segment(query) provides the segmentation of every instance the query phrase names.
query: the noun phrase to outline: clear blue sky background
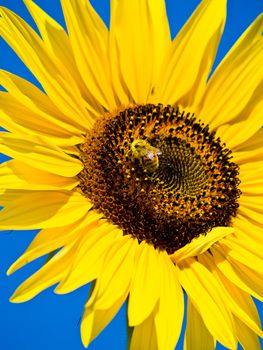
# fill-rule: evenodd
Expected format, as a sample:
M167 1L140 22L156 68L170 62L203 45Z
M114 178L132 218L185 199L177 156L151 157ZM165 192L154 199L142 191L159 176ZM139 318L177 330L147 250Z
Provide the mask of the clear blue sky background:
M0 234L0 349L7 350L79 350L84 349L81 343L79 333L79 323L83 307L89 290L89 285L67 295L59 296L53 293L51 287L32 300L23 304L12 304L7 301L17 286L43 264L44 259L40 259L19 271L9 278L4 275L10 265L26 248L34 236L36 232L23 232L8 232ZM263 10L263 0L229 0L228 7L228 16L225 31L219 49L215 67L240 35ZM119 350L126 349L126 306L124 306L113 321L95 341L90 345L89 349L96 350L108 349ZM196 0L167 0L167 8L172 36L175 35L200 1ZM0 67L17 74L37 84L36 80L5 43L0 38ZM0 5L8 7L20 15L35 28L34 23L21 0L0 0ZM64 25L59 0L34 0L58 21ZM92 3L108 26L109 20L109 0L91 0ZM257 303L261 315L263 315L263 304ZM182 338L177 348L182 350ZM3 155L0 159L4 161ZM224 349L220 345L219 349Z

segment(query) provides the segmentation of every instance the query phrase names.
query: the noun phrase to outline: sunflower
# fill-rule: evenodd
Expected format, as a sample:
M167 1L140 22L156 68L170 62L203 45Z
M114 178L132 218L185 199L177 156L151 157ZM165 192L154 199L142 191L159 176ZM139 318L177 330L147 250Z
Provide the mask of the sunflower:
M128 324L131 330L130 350L174 350L180 335L184 313L184 293L187 297L185 350L214 349L217 341L229 349L236 349L238 342L245 349L260 349L258 336L263 336L257 311L252 298L263 300L262 248L263 202L263 132L262 128L263 16L259 16L234 45L213 74L209 76L223 29L226 15L226 0L203 0L175 39L171 41L164 0L111 0L111 17L109 31L88 0L61 0L68 33L31 0L24 1L40 32L40 36L23 20L7 8L0 8L0 33L41 84L42 89L7 71L0 71L0 82L6 91L0 93L0 124L9 132L1 131L0 151L13 159L1 164L0 171L2 180L1 195L0 230L40 230L26 251L8 270L8 275L40 256L49 255L45 264L16 290L11 300L16 303L27 301L49 286L56 284L55 293L68 293L90 282L94 284L84 309L81 324L81 337L85 348L113 318L123 303L128 299Z

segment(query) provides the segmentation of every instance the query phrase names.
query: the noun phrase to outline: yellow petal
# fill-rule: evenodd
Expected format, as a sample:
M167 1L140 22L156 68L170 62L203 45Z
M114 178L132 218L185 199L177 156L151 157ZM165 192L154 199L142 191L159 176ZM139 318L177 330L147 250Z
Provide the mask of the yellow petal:
M214 260L218 268L223 274L227 278L234 284L242 290L260 300L263 301L263 293L262 282L260 282L260 277L255 271L252 278L245 275L244 268L242 272L237 266L237 263L232 263L232 261L228 261L222 252L220 246L214 245L211 250L213 255ZM253 277L255 278L253 281Z
M240 239L232 238L234 239L228 239L220 241L220 246L223 250L225 255L229 255L227 256L238 261L254 270L259 272L260 274L262 271L263 252L257 252L254 245L253 246L253 242L243 241Z
M15 229L22 230L59 227L67 225L76 222L86 214L92 206L88 200L78 193L49 191L43 192L31 192L19 194L19 192L15 195L10 204L0 211L0 230Z
M140 253L135 268L134 275L132 279L129 298L128 309L129 326L135 326L143 322L149 315L152 311L160 295L160 266L158 257L159 253L154 247L147 244L141 243L140 246Z
M175 39L171 48L167 54L160 74L159 89L157 93L158 98L165 104L181 104L185 106L196 104L202 95L205 88L207 79L212 66L224 25L226 14L226 0L207 0L202 2Z
M240 204L239 209L240 214L260 224L263 224L263 197L261 196L252 196L242 195L239 200Z
M81 236L81 233L88 234L89 230L91 230L99 224L100 215L91 211L85 218L83 218L72 224L65 226L41 230L36 236L24 253L24 254L17 259L11 266L6 273L9 275L13 273L20 268L26 264L63 246L75 240ZM82 230L84 226L85 230Z
M81 325L81 333L84 346L87 346L101 331L114 316L117 312L125 300L128 294L134 262L134 256L138 243L128 236L126 236L114 242L106 255L101 273L98 277L95 287L90 298L85 306L85 310Z
M21 136L9 133L3 132L0 135L0 151L5 154L11 157L19 160L38 169L46 171L47 168L53 174L69 177L72 177L76 175L81 171L83 166L79 160L66 154L58 147L48 142L49 140L40 136L26 135Z
M212 273L201 264L192 258L183 261L178 265L179 279L189 298L200 314L207 328L214 338L228 348L236 348L236 338L234 329L232 316L228 309L226 309L220 286L212 274Z
M104 261L103 268L95 286L92 296L86 306L96 309L107 309L118 300L125 291L129 289L134 266L134 256L138 243L127 235L113 242L112 246L109 249Z
M228 145L226 146L232 150L236 150L234 148L244 142L255 134L261 127L262 123L261 112L263 109L262 88L258 89L257 97L253 97L250 102L242 112L242 117L248 117L244 120L238 121L232 124L225 124L217 129L217 135ZM256 100L260 99L260 101Z
M78 119L84 123L89 124L90 120L86 107L79 90L74 80L63 68L63 64L61 65L57 57L45 48L44 44L41 40L28 24L11 11L2 7L0 9L1 18L0 25L0 33L5 41L9 42L8 43L39 81L48 95L54 103L59 105L62 112L70 118Z
M160 290L160 296L159 307L156 312L155 319L158 346L158 350L172 350L175 348L181 332L184 312L184 303L183 292L177 276L176 269L166 252L162 252L159 256L160 260L160 265L163 271L163 278L161 279Z
M134 328L132 333L131 342L129 348L129 350L157 350L158 348L156 333L156 329L154 321L154 315L151 314L146 320Z
M263 69L262 65L263 53L262 31L263 27L263 16L261 15L247 30L240 38L221 63L212 76L208 83L206 92L202 103L202 107L198 114L205 118L206 122L210 124L211 128L216 128L221 125L228 123L239 115L249 102L252 97L255 90L259 85L262 80L262 75Z
M246 159L250 162L254 162L258 159L253 160L253 159L248 160L250 159L247 156L251 154L253 157L253 153L254 151L257 156L261 151L261 156L262 156L263 140L263 127L261 127L257 132L257 133L244 142L239 145L235 145L235 152L233 152L234 158L235 159L237 154L242 156L242 153L245 153L247 158L249 159ZM259 159L257 160L261 161L262 161L262 157Z
M6 92L0 92L0 124L7 130L12 133L17 134L17 136L21 137L29 135L36 136L40 136L49 140L53 144L64 148L69 147L73 145L79 144L83 142L84 138L83 136L78 136L71 134L65 133L64 130L57 126L52 122L42 119L39 115L34 113L25 107L8 93Z
M169 30L165 8L164 1L160 0L150 0L142 1L138 0L128 1L124 1L112 0L111 5L110 36L110 54L113 84L117 95L123 104L134 101L138 103L145 103L151 93L153 82L159 72L159 68L170 41Z
M87 308L84 312L81 323L81 337L84 347L88 347L89 343L100 334L100 333L107 325L113 318L117 313L126 299L128 294L127 290L115 303L109 306L109 308L101 310Z
M247 240L256 242L259 244L263 244L263 228L253 224L251 221L240 214L238 214L234 221L236 236L239 237L241 236L243 239L247 239Z
M15 303L25 302L31 299L39 293L45 289L56 283L66 274L68 269L70 266L71 260L74 254L74 248L72 248L73 244L71 244L61 249L51 260L50 260L39 270L18 287L18 288L13 295L10 300Z
M260 296L262 296L263 284L263 275L262 271L261 273L252 269L236 260L232 259L229 256L229 260L234 267L241 278L250 288L258 292L259 291Z
M98 277L103 265L104 259L108 249L115 241L116 237L121 236L121 230L116 229L113 225L104 225L95 228L87 233L79 243L76 251L74 260L72 262L69 272L56 288L55 292L59 294L68 293L90 282Z
M200 255L199 259L200 262L211 271L219 283L224 295L224 301L226 305L231 311L235 316L241 320L256 333L262 336L263 334L261 328L259 316L255 305L251 297L246 293L241 290L228 280L217 267L215 263L211 254L208 253Z
M258 161L260 162L256 162L244 164L243 163L240 167L240 171L239 178L241 182L239 186L240 190L246 195L256 195L263 194L263 161Z
M188 244L171 255L170 256L171 260L175 263L178 263L186 258L196 256L208 250L214 243L228 235L233 233L234 232L234 228L230 227L216 227L211 230L207 235L201 235L197 238L192 240L191 243Z
M257 162L262 160L263 155L263 151L262 140L261 141L261 147L254 149L256 150L250 150L252 151L247 150L235 152L232 153L233 157L233 161L239 165L240 165L251 162Z
M184 350L214 350L214 341L212 336L209 332L202 319L200 315L194 306L190 299L188 299L187 314L187 320L185 336L184 343Z
M92 98L87 92L87 89L81 76L77 68L73 53L68 36L61 25L60 25L31 0L23 0L33 18L38 28L46 48L48 50L58 59L60 63L60 67L67 71L67 74L71 74L72 78L79 88L84 99L83 103L88 102L85 106L88 110L91 118L91 122L99 113L100 109L96 103ZM82 123L81 127L85 128L87 126Z
M75 178L65 177L53 174L43 170L39 170L31 166L17 160L13 159L0 165L0 176L3 182L0 184L0 188L7 189L35 190L71 190L78 185L78 180Z
M24 79L5 71L0 70L0 83L9 93L1 93L1 110L10 117L17 123L27 128L37 128L37 122L45 124L45 128L51 129L60 133L62 137L66 135L69 137L74 135L78 136L87 130L86 124L81 121L65 115L50 99L47 95L32 84ZM30 118L25 115L22 119L19 114L14 113L11 108L13 103L16 104L15 108L19 107L22 111L26 111L35 117ZM34 123L34 125L30 125L30 123Z
M115 105L111 87L109 65L107 54L108 36L108 30L103 22L92 7L89 1L79 0L71 0L73 1L62 0L61 2L66 22L69 35L69 38L77 66L81 75L85 77L84 81L89 92L106 110L112 109Z
M260 128L255 134L246 141L235 147L235 151L232 153L233 157L233 161L237 163L238 165L243 167L246 165L256 163L261 164L263 157L263 128Z
M242 322L237 318L235 318L235 326L238 338L243 350L260 350L262 349L257 335Z

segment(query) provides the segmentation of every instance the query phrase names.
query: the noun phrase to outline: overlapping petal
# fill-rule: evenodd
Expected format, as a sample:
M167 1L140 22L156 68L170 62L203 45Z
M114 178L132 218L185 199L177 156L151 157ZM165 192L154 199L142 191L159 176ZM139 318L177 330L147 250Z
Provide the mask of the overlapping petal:
M146 103L151 93L154 93L156 78L163 60L163 58L169 46L170 42L169 28L166 14L164 1L160 0L148 0L144 1L136 0L130 1L111 0L111 7L110 34L110 45L109 50L113 84L117 97L122 105L134 101L137 103Z
M89 93L96 102L98 106L100 105L104 107L104 109L109 110L115 107L115 105L111 83L109 62L108 57L108 30L101 19L94 10L89 1L79 0L71 0L73 1L62 0L61 2L67 26L70 42L77 67L82 77L85 77L84 83Z
M0 23L0 33L36 77L48 95L55 104L59 104L62 112L70 118L75 118L80 120L84 123L89 123L90 120L80 92L73 78L63 69L58 58L45 48L44 44L38 36L27 23L11 11L5 8L1 7L0 12L1 16Z
M191 301L201 316L207 328L214 338L228 348L232 349L236 348L236 338L232 315L226 307L223 301L223 296L224 294L221 289L215 278L209 270L193 258L188 258L180 263L178 268L179 278L180 282L188 295Z
M195 106L202 96L206 87L206 82L214 61L219 41L223 30L226 14L226 0L204 0L199 6L174 40L172 45L165 58L160 74L157 86L156 97L158 101L161 101L165 104L179 104L185 107Z
M104 260L103 267L94 289L90 298L85 306L85 310L82 318L81 329L81 335L84 346L87 346L99 333L115 315L118 311L120 307L127 297L131 280L131 277L134 266L134 257L136 250L137 242L126 236L114 242L113 243L108 251Z
M70 292L98 278L102 269L105 255L109 247L110 247L117 237L121 236L121 231L112 225L105 224L100 226L97 222L93 230L86 228L86 234L79 242L76 251L74 259L72 259L70 269L65 277L56 288L56 293L62 294Z
M170 256L170 257L173 262L178 264L181 261L188 258L188 257L192 257L197 256L208 250L214 243L226 236L234 232L234 228L230 227L215 227L217 228L213 228L211 232L210 231L208 235L202 235L197 238L192 240L189 244L178 250Z
M4 124L6 116L12 119L14 128L18 124L31 131L35 130L41 134L47 132L51 133L50 136L55 135L61 137L66 137L79 136L85 133L87 125L77 118L69 117L63 113L51 99L47 95L32 84L24 79L6 71L0 70L0 83L9 93L1 93L1 110L3 114L0 120ZM16 113L16 112L19 108L20 113ZM20 111L24 112L22 116ZM10 107L14 104L13 109Z
M71 190L78 185L78 180L75 178L61 176L47 172L49 171L40 170L18 160L13 159L0 165L0 175L2 182L0 183L0 187L2 190L7 189L11 190L12 189L44 191L49 190Z
M263 71L262 67L263 51L262 28L263 30L263 15L261 15L247 30L241 37L227 55L213 74L208 83L201 105L202 106L198 112L212 128L217 128L221 125L230 124L228 133L234 135L234 131L237 123L252 117L257 127L260 128L260 115L257 113L249 113L250 108L256 108L258 101L262 100L262 94L259 93L255 94L257 88L262 89L262 77ZM242 128L249 128L250 122ZM231 125L232 120L234 124L232 128ZM247 113L244 114L245 107ZM240 137L242 135L239 129ZM240 142L243 142L241 137Z
M155 318L158 348L160 350L173 350L175 347L179 338L181 331L184 312L184 301L182 288L179 282L177 272L166 252L162 252L159 257L160 259L160 265L163 266L163 275L161 281L160 295L159 306L156 313Z
M42 291L50 286L55 284L63 278L70 266L69 262L74 253L74 242L69 244L63 248L50 260L39 270L24 282L22 283L11 297L11 301L17 303L26 301L32 298Z
M10 133L2 132L0 135L0 151L5 154L11 157L23 162L28 165L37 168L37 169L46 171L47 168L50 173L67 177L72 177L76 175L81 171L83 166L79 160L67 154L59 147L51 143L49 139L40 136L26 135L22 136Z
M88 0L61 0L68 32L30 0L24 0L40 32L40 37L20 18L8 9L0 8L0 33L40 82L44 92L23 79L4 71L0 71L0 83L7 91L0 93L0 124L10 132L1 132L0 151L15 159L0 165L0 175L4 183L0 187L0 204L5 206L0 212L0 229L42 229L25 252L8 270L9 275L26 264L51 252L43 267L20 286L12 297L13 302L22 302L30 299L49 286L59 283L54 292L62 294L70 292L91 281L97 281L85 306L81 324L81 335L84 346L89 344L113 318L128 297L128 325L133 328L130 345L130 350L174 350L181 332L184 313L183 289L188 295L187 321L184 350L214 350L216 340L231 349L235 349L238 341L247 350L259 349L258 335L263 335L257 311L250 294L263 301L262 247L263 179L262 157L263 153L262 105L263 43L262 38L263 16L259 16L234 46L207 83L225 21L226 0L204 0L172 43L171 41L164 0L111 0L111 18L109 31ZM93 125L97 117L134 103L160 103L178 105L194 112L215 131L233 152L233 161L240 165L241 192L237 217L231 221L231 227L216 227L170 255L145 242L138 242L134 237L126 235L97 212L78 187L78 175L83 167L78 155L78 145L84 141L85 135Z
M184 341L184 350L197 350L195 349L204 350L214 350L214 341L212 336L209 332L202 319L199 313L194 306L189 298L187 308L187 322Z
M140 246L140 251L138 255L137 262L135 266L134 273L131 283L128 307L129 326L136 326L142 323L152 312L156 303L160 296L160 289L161 269L159 261L159 252L152 247L142 243Z
M43 191L16 191L14 192L10 191L10 193L5 193L5 196L1 196L2 204L6 207L0 211L0 229L2 230L13 229L22 230L46 228L61 227L75 222L85 216L85 215L92 206L90 202L80 194L76 192L64 191L59 192L53 191L43 193Z
M99 214L91 212L85 217L72 224L65 226L60 227L43 229L39 232L31 243L26 250L23 255L18 258L10 267L6 273L11 274L26 264L40 257L56 250L68 244L73 241L75 241L83 235L88 235L90 230L94 229L95 227L99 226L99 220L101 216Z

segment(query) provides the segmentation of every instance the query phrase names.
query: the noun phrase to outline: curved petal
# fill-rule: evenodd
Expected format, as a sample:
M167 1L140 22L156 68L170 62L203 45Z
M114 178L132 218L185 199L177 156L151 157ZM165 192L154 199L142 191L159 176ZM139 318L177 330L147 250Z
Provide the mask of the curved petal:
M19 286L18 288L12 296L10 300L15 303L25 302L31 299L45 289L56 283L66 274L68 269L70 265L71 260L74 254L74 246L72 249L73 243L61 249L51 260L50 260L39 270Z
M125 291L129 289L134 266L134 257L138 244L135 240L128 236L124 236L115 241L110 248L106 257L105 258L102 271L97 281L92 295L86 306L91 308L100 309L106 309L117 300L118 300Z
M234 228L230 227L216 227L211 230L207 235L201 235L197 238L192 240L189 244L185 245L183 248L179 249L174 253L170 256L171 260L175 263L179 263L181 261L190 257L193 257L201 254L206 251L215 243L219 240L230 234L234 233Z
M46 48L48 50L57 57L60 62L60 66L70 74L77 85L83 97L83 103L87 102L86 107L89 111L89 115L91 118L91 122L92 124L92 119L96 118L99 112L103 112L101 108L88 91L80 74L76 65L73 52L70 43L68 36L61 25L58 23L45 12L31 0L23 0L33 18L38 28ZM82 125L82 127L86 127L86 125Z
M31 115L36 115L35 120L43 123L46 123L45 128L52 126L52 129L59 130L62 135L73 136L71 135L79 136L87 131L86 124L73 116L68 117L55 105L47 95L32 84L26 80L6 71L0 70L0 83L9 93L1 93L1 108L5 98L7 99L7 104L9 100L16 104L18 107L20 104L22 110L27 110ZM25 127L30 128L30 123L32 123L32 117L29 122L27 117L22 118L10 110L8 114L15 122L20 124ZM14 106L13 110L17 108Z
M233 152L233 161L239 165L242 165L246 163L255 162L261 161L263 156L263 147L262 147L260 148L259 148L254 151L253 151Z
M87 347L90 342L94 339L114 316L117 312L127 297L134 263L134 256L138 243L128 236L125 236L113 243L104 261L104 265L101 273L97 281L94 289L90 298L85 306L85 311L82 319L81 328L81 333L83 344Z
M239 178L241 182L239 186L239 187L243 194L247 196L256 195L262 195L263 193L263 161L260 161L256 162L248 163L240 165L240 171Z
M230 258L236 260L254 270L259 272L260 274L262 271L262 264L263 256L262 252L253 252L253 250L252 241L249 245L248 242L242 242L242 240L241 239L237 239L233 237L232 239L227 239L220 241L220 246L225 255L226 255Z
M216 70L211 79L209 80L205 94L201 104L202 106L198 113L201 115L212 128L216 128L220 125L226 124L237 118L242 118L243 109L251 102L253 104L253 93L262 81L262 76L263 68L262 64L263 56L263 42L262 38L263 20L262 14L247 30L236 43ZM255 116L256 120L261 116Z
M237 335L239 341L241 345L243 350L260 350L262 349L257 335L249 328L242 322L237 318L234 318Z
M248 196L243 194L240 198L239 201L240 204L239 209L240 214L262 225L263 223L263 197L261 196Z
M112 245L117 237L121 236L121 231L117 229L112 225L103 225L95 228L87 233L79 243L76 251L74 260L72 262L68 273L56 288L55 293L62 294L68 293L98 278L102 268L105 254L107 253L107 249Z
M212 336L209 332L202 319L200 315L197 311L190 299L188 299L187 314L187 319L185 335L184 342L184 350L214 350L214 341Z
M154 247L149 245L142 242L139 247L140 249L138 260L135 266L134 273L131 283L128 307L128 312L129 326L136 326L140 324L146 319L153 310L156 303L159 298L160 294L160 278L161 270L158 257L159 253Z
M26 264L40 257L56 250L69 243L78 239L81 234L88 234L88 231L99 225L98 222L100 218L100 215L93 212L90 212L86 217L66 226L45 229L41 230L33 240L22 256L19 257L10 267L7 272L8 276L13 273L22 267Z
M167 54L162 67L158 85L159 89L156 94L160 102L167 104L180 104L184 106L196 105L203 94L208 76L213 64L221 34L223 30L226 14L226 0L206 0L202 2L175 39L170 50Z
M203 254L199 257L199 261L213 273L223 291L224 295L224 300L227 307L233 314L259 335L263 337L263 333L261 327L259 316L255 305L252 298L246 293L241 290L228 280L217 267L215 263L211 254L205 253L207 254Z
M155 321L157 336L158 350L174 350L179 338L181 332L184 313L184 301L182 288L179 282L176 269L166 252L162 252L159 256L160 260L160 266L162 267L163 273L160 291L159 307L156 312Z
M255 135L254 135L244 142L240 144L235 147L235 152L233 152L233 154L235 157L237 152L239 154L244 152L247 153L252 153L253 151L256 152L257 150L262 152L263 144L263 127L261 127L256 133ZM253 160L249 160L247 161L253 162ZM262 159L263 158L259 159L262 160Z
M158 349L158 346L156 333L156 329L154 321L154 316L152 313L149 317L140 324L135 327L134 328L132 333L131 342L129 348L129 350L153 350Z
M84 347L88 347L89 343L98 336L103 329L107 326L117 313L126 299L128 294L127 290L115 303L111 305L107 308L102 310L98 309L94 309L86 308L82 317L81 326L81 337Z
M262 83L260 87L255 95L260 95L260 97L255 96L246 108L242 112L242 116L247 116L246 120L239 121L233 124L229 124L220 126L217 130L217 135L226 143L228 148L235 150L236 146L238 146L250 138L255 134L256 134L261 127L263 122L262 121L263 99L262 100L263 87Z
M37 191L46 190L71 190L77 186L79 182L77 178L65 177L53 174L43 170L39 170L31 166L19 161L15 159L13 159L0 165L0 175L2 182L0 184L0 188L5 189L35 190Z
M82 143L84 138L83 136L79 135L70 134L64 130L59 126L54 124L53 121L48 120L43 118L38 114L34 113L24 106L14 98L7 92L0 92L0 125L10 132L16 134L21 137L25 135L32 135L41 136L49 139L49 141L58 146L66 147Z
M79 0L71 0L73 1L62 0L61 3L66 22L69 35L69 39L75 59L76 64L82 77L85 77L84 81L86 88L91 96L107 110L113 109L115 105L111 87L110 75L108 57L107 51L108 47L108 30L103 22L92 7L89 1Z
M214 245L211 250L213 255L214 260L218 268L223 274L227 278L234 284L242 290L260 300L263 301L263 293L262 282L260 282L260 277L258 277L256 273L254 274L255 278L254 281L249 278L242 273L237 269L236 265L235 265L228 261L226 256L222 252L220 246Z
M149 0L143 1L137 0L129 1L111 0L111 7L110 34L110 57L113 83L116 95L123 104L135 101L137 103L146 103L150 94L165 53L170 42L169 28L165 8L165 4L163 0Z
M234 221L236 235L239 239L240 236L244 239L251 241L255 242L253 243L263 244L263 229L261 226L253 224L250 219L245 218L245 217L240 214L238 214Z
M188 258L178 264L179 279L188 296L200 314L207 328L214 338L228 348L232 349L236 349L236 337L234 329L233 320L232 316L228 309L226 309L223 299L224 295L222 293L220 286L210 271L201 264L192 258Z
M39 81L48 95L54 103L59 105L62 112L70 118L75 118L80 120L84 123L90 123L90 119L86 107L87 107L75 82L63 67L57 57L45 48L44 44L38 36L27 23L11 11L2 7L0 9L1 18L0 25L0 33L5 41L10 45Z
M16 191L16 194L10 194L12 201L0 211L0 230L13 229L23 230L59 227L74 223L84 216L91 208L92 204L87 199L77 192L58 192L54 191L36 192L22 192Z
M83 166L79 160L68 155L62 152L60 148L47 142L49 139L43 137L30 135L17 136L19 135L3 132L0 135L0 151L5 154L11 157L23 162L40 170L44 170L48 169L51 173L62 176L68 177L72 177L76 175L81 171Z

